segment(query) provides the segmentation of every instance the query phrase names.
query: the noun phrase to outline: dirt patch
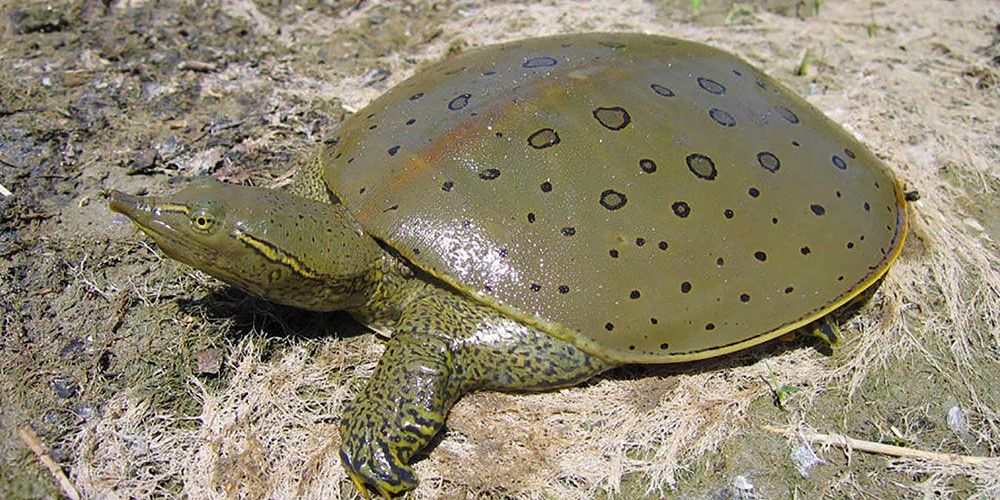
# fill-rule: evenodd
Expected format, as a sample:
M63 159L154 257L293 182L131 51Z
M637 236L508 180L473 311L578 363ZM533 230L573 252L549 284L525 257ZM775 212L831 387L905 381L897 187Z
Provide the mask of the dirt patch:
M759 430L763 424L788 425L933 451L996 457L999 444L1000 272L997 191L1000 186L1000 83L998 14L988 1L705 2L698 12L689 1L407 2L308 1L279 3L226 0L207 2L24 2L0 7L0 182L11 194L0 193L0 395L0 497L56 496L58 485L16 435L22 425L34 427L56 461L85 496L353 496L334 452L340 404L360 389L383 347L344 315L314 315L258 301L164 258L124 220L108 212L102 190L161 193L198 174L254 185L272 185L348 115L430 62L469 47L551 33L605 30L660 33L709 43L737 53L788 85L861 138L922 198L911 206L912 233L902 256L873 300L846 322L847 347L828 357L809 341L777 342L720 359L676 366L622 368L579 388L538 395L475 394L457 404L440 444L416 467L423 481L415 496L630 497L651 493L682 497L796 497L1000 496L998 466L963 467L826 449ZM779 406L774 399L775 383L795 388Z

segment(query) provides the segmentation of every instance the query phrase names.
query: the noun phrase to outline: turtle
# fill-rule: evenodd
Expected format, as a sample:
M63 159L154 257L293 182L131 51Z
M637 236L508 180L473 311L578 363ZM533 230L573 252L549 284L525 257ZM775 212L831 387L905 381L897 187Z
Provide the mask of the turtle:
M290 189L263 189L199 178L174 194L157 197L112 192L109 208L130 218L167 255L267 300L315 311L343 310L385 337L385 351L366 387L343 407L340 459L360 493L391 497L417 487L413 462L442 429L451 405L471 390L541 391L576 385L623 364L683 362L724 355L808 326L832 343L839 337L826 317L877 285L901 251L907 229L905 196L891 169L861 143L799 96L739 57L707 45L658 35L623 33L590 33L535 38L470 50L427 67L354 114L299 169Z

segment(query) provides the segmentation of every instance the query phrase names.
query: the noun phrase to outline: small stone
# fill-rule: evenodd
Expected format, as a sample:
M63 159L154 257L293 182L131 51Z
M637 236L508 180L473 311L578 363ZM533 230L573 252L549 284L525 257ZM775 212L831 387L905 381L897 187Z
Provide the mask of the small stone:
M154 172L159 156L158 152L154 149L146 149L135 154L129 164L129 166L126 172L127 175L141 175L150 174Z
M80 339L74 339L67 344L60 352L60 356L67 357L83 353L86 348L86 342Z
M810 469L825 462L817 456L810 446L806 445L801 445L792 449L790 456L792 460L796 465L799 473L803 478L808 478Z
M754 489L754 485L750 481L748 478L742 475L738 475L733 478L732 483L733 488L740 494L744 495L752 493Z
M368 71L363 77L363 86L371 86L384 81L391 75L391 72L387 69L379 67Z
M50 383L50 386L58 397L66 399L76 396L79 389L78 385L72 379L64 378L57 378Z
M966 437L968 433L968 422L966 416L961 407L954 405L948 411L946 420L948 426L954 433L960 437Z
M216 348L207 348L196 352L194 355L197 365L197 372L200 374L217 375L221 369L222 353L220 349Z
M87 404L81 404L73 407L73 412L76 416L85 421L89 421L93 419L98 413L94 406Z

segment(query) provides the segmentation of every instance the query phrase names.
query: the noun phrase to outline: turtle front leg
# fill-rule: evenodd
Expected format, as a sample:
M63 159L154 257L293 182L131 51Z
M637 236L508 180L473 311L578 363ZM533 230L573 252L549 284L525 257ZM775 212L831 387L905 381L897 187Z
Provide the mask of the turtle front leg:
M390 498L415 488L418 482L410 465L412 458L431 441L444 425L446 415L458 396L450 387L452 354L446 340L429 334L401 334L389 340L385 351L365 390L345 406L340 428L342 441L340 455L342 462L355 485L366 499L371 489L383 498Z
M536 391L579 384L614 365L540 331L506 317L492 309L446 291L436 291L405 311L366 389L346 406L341 421L341 459L353 481L364 496L373 491L387 499L417 487L417 479L411 466L414 457L428 445L443 427L450 408L463 395L473 390Z

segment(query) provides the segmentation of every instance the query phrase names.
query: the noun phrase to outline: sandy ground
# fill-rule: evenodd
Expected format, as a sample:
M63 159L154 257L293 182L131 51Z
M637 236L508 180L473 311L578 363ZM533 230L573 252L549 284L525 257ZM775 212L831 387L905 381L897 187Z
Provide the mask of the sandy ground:
M675 366L631 367L613 371L580 388L530 396L481 393L458 403L443 438L417 467L423 481L413 497L633 498L641 495L707 498L1000 497L1000 388L1000 270L996 240L1000 234L1000 12L995 1L706 1L699 11L688 1L403 2L97 1L0 3L0 324L0 498L58 496L60 473L83 497L354 497L334 454L339 407L361 387L383 348L378 340L343 315L309 314L260 302L162 257L146 238L107 210L103 190L162 193L187 176L208 175L238 183L273 185L349 115L429 62L465 48L546 34L603 30L659 33L706 42L737 53L801 94L868 144L922 199L911 206L912 234L900 260L870 304L843 320L847 346L830 355L810 340L776 342L724 358ZM808 430L929 451L992 458L977 465L888 457L824 446L805 438ZM39 439L43 454L30 451L17 431L27 426ZM790 438L766 431L765 424L791 430Z

